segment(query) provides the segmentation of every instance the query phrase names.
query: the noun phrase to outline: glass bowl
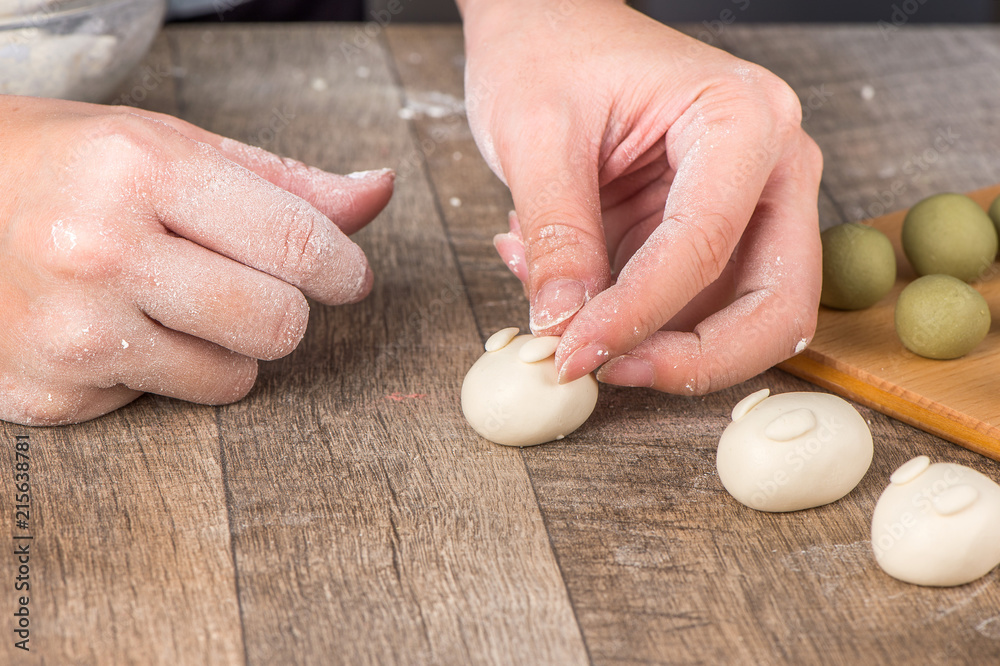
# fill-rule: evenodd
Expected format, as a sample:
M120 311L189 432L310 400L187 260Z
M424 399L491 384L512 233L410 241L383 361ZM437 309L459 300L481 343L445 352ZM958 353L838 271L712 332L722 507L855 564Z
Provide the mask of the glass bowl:
M95 102L106 101L147 52L162 23L168 0L0 0L0 93L58 98Z

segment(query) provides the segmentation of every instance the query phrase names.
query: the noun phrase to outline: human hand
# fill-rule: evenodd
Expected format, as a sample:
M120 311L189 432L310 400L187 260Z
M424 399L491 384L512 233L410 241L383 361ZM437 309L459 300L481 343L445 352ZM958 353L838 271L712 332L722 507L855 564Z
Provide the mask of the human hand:
M256 381L257 359L274 359L290 353L302 338L309 316L306 295L328 305L358 301L369 292L373 279L363 251L346 236L365 225L384 207L392 194L393 174L387 170L340 177L210 133L175 118L131 109L4 95L0 99L0 193L0 310L5 314L0 339L0 419L32 425L78 422L112 411L147 391L206 404L222 404L242 398Z
M650 20L617 2L582 0L557 6L517 0L465 0L467 109L474 136L490 167L510 187L517 214L511 216L511 231L494 240L500 254L526 286L531 306L531 328L536 334L563 335L555 357L561 381L570 381L602 366L597 377L605 382L682 393L705 393L737 383L802 350L814 333L821 280L817 196L822 164L821 151L800 127L801 107L793 91L773 74Z

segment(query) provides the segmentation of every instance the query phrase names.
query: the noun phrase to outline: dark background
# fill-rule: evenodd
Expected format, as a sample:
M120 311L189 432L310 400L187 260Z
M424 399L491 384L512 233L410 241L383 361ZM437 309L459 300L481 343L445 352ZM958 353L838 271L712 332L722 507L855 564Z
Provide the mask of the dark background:
M806 0L633 0L628 4L653 17L666 23L711 21L736 22L885 22L897 25L905 23L968 23L996 21L1000 15L1000 0L841 0L837 2L818 2ZM401 11L391 15L392 19L407 22L438 22L459 21L459 15L453 0L277 0L252 0L244 5L232 8L225 2L218 3L221 10L195 20L228 21L377 20L377 16L386 16L390 4Z

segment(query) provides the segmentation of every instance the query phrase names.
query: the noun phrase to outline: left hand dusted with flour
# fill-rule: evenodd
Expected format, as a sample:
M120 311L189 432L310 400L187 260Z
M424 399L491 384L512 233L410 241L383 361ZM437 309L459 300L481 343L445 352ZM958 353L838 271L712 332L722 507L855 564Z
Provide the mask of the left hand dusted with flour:
M304 333L309 313L306 295L328 305L358 301L370 291L373 278L363 251L346 236L367 224L392 196L393 174L386 170L340 177L210 133L175 118L131 109L25 97L0 96L0 287L0 309L6 318L0 336L0 419L36 426L80 421L106 413L150 392L207 404L229 403L246 395L256 380L258 359L274 359L292 352Z

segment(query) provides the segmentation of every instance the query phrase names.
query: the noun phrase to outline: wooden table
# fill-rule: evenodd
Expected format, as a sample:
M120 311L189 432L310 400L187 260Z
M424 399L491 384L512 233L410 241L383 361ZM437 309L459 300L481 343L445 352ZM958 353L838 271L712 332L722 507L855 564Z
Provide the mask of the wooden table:
M458 27L336 26L250 27L170 27L122 95L133 102L341 173L393 164L399 171L395 198L380 219L358 236L378 276L372 297L353 307L314 307L309 331L296 353L264 366L256 389L240 403L215 409L149 396L106 417L73 427L33 429L3 424L4 553L0 663L53 664L343 664L936 663L995 663L1000 655L1000 572L958 589L927 589L896 582L876 568L869 542L870 515L891 471L915 454L966 464L999 479L998 464L864 408L877 444L873 466L856 491L832 506L788 515L759 514L736 503L721 487L715 469L715 446L736 401L756 389L813 390L812 386L776 370L711 396L688 397L606 387L588 426L563 442L522 450L497 447L476 437L458 408L461 379L491 331L514 324L526 328L527 306L518 284L494 255L490 237L504 226L510 196L479 158L462 112L462 45ZM799 92L807 110L805 124L827 155L821 209L824 225L876 215L942 190L968 191L1000 181L1000 30L991 28L766 27L732 25L708 36L715 44L776 71ZM12 551L30 534L30 654L14 649L17 563ZM15 441L30 441L31 511L28 529L16 528L13 515Z

